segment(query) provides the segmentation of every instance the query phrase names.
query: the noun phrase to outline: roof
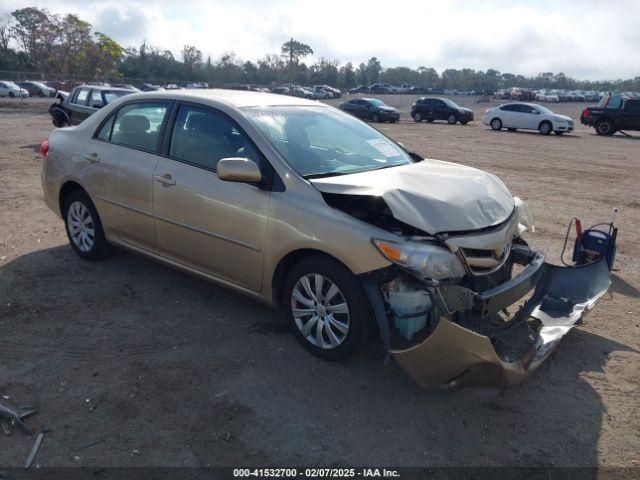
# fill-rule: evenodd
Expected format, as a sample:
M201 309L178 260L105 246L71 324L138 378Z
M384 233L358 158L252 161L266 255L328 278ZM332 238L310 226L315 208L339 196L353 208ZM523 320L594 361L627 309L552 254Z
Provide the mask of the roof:
M188 89L184 90L171 90L137 93L136 95L140 98L148 97L153 98L167 97L178 100L206 100L224 103L237 108L259 106L313 106L324 105L317 101L310 100L292 96L252 91L219 89Z

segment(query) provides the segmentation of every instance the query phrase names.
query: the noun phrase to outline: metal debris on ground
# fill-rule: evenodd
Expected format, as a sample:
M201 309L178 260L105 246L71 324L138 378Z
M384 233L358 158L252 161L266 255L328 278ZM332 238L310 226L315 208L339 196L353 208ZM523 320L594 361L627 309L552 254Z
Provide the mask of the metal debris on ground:
M43 441L44 435L48 430L43 429L37 436L31 451L25 463L25 469L29 469L34 461L37 454Z
M33 434L31 430L23 421L26 417L37 413L37 407L33 406L19 407L14 407L5 403L0 401L0 416L10 420L11 424L16 426L24 433L29 435Z
M102 438L88 444L78 447L74 449L73 450L74 453L81 450L94 446L103 442L106 440L106 437L102 437Z

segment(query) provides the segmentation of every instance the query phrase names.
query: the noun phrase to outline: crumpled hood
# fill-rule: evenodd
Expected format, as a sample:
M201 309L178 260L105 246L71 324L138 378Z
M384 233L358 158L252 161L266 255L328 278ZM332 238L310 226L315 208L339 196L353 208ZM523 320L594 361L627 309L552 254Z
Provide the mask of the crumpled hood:
M452 163L429 159L417 163L366 172L310 180L321 192L339 194L378 196L384 199L396 219L431 234L446 232L476 230L499 224L508 218L514 209L513 197L505 185L496 176L474 168Z

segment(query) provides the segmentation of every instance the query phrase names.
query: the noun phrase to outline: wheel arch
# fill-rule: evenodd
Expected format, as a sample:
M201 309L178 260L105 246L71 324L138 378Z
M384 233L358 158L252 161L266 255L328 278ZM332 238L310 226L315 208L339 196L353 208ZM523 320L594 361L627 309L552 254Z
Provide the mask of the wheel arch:
M328 253L321 250L310 248L300 248L290 252L280 259L273 271L271 287L271 299L273 304L276 308L280 306L281 302L282 291L287 274L293 266L303 259L311 256L318 255L323 256L339 263L350 271L352 270L343 262L338 258Z
M548 119L544 119L540 121L538 125L538 131L544 123L548 123L550 125L552 130L554 129L554 125L552 121Z
M59 209L61 215L64 216L63 208L66 200L73 192L78 191L83 191L89 195L86 189L79 183L73 180L68 180L63 183L59 191L58 197Z

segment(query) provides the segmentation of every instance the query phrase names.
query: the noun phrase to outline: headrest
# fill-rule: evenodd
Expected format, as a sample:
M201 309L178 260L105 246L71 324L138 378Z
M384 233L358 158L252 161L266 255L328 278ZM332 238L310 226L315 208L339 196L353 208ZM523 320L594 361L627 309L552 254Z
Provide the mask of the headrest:
M222 129L218 122L216 118L205 114L198 114L192 113L187 120L187 129L199 132L219 135L223 133Z
M120 131L133 132L146 132L150 127L149 120L145 116L141 115L126 115L121 119L120 126Z

